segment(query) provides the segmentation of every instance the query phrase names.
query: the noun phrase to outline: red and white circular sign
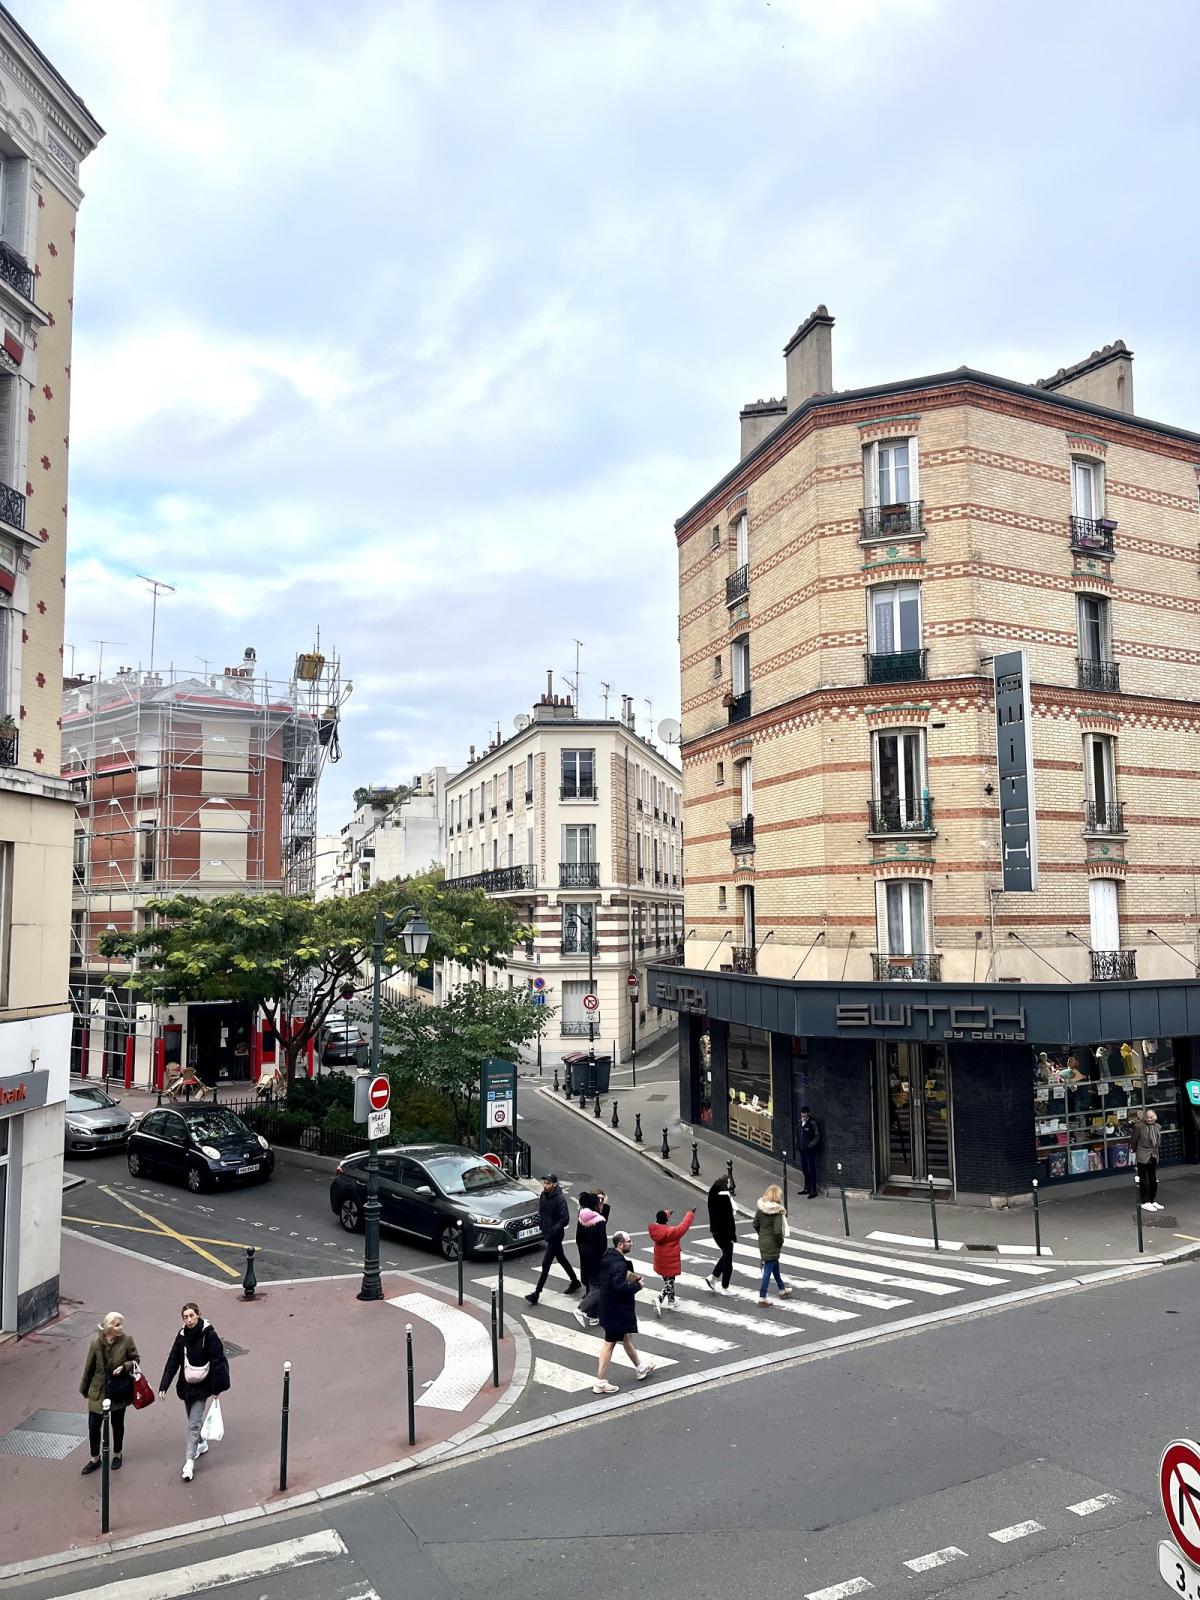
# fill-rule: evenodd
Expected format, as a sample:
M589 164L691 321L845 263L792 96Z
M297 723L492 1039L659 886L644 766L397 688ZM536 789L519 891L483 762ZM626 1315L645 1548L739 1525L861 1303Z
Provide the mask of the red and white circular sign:
M371 1081L368 1093L370 1108L376 1111L381 1111L388 1107L390 1099L390 1080L386 1075L380 1074Z
M1164 1512L1172 1535L1180 1549L1191 1561L1200 1564L1200 1446L1187 1439L1173 1441L1164 1451L1160 1465L1160 1493Z
M493 1152L485 1152L482 1159L487 1163L498 1168L502 1167L502 1160L500 1156Z
M587 1012L596 1012L599 1008L599 996L593 993L585 993L582 1002L583 1009Z
M636 991L639 986L639 981L637 971L631 971L627 977L627 987L632 991Z

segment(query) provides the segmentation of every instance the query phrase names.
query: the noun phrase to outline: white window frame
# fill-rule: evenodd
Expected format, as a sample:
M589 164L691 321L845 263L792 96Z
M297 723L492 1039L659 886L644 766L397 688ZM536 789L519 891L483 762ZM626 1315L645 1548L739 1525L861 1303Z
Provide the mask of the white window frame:
M735 525L735 568L739 569L749 564L748 529L748 513L744 512L737 519Z
M912 504L920 500L918 441L916 435L891 437L871 442L863 448L864 492L864 505L869 508L876 508L886 504ZM889 452L902 445L907 445L908 456L909 493L905 501L885 500L881 499L880 470L881 455L884 450Z
M1078 592L1077 597L1077 625L1079 654L1081 661L1112 662L1111 604L1108 597L1089 592ZM1086 633L1084 623L1084 604L1094 604L1099 608L1097 613L1100 655L1096 656L1089 655L1085 647Z
M874 586L867 589L869 651L874 655L903 654L923 648L923 603L920 583L909 582ZM916 645L906 645L901 641L900 614L901 599L909 595L916 596L918 634ZM890 597L894 640L893 648L889 650L881 649L876 630L876 602L886 596Z
M564 864L577 865L589 865L597 862L596 849L596 839L597 831L594 824L562 824L562 845L563 853L560 859Z
M572 781L575 793L566 798L589 798L598 793L596 752L594 748L573 748L562 750L560 754L560 787L564 789L568 788L568 770L573 772ZM590 761L592 775L591 782L591 794L581 794L582 786L581 770L583 766L582 757L587 757Z
M753 782L752 759L748 757L738 763L737 772L739 793L741 804L743 820L753 814L754 801L753 794Z
M902 818L910 824L914 823L920 815L918 807L928 794L925 735L924 729L917 726L875 730L872 735L872 759L873 793L877 806L883 806L882 768L881 753L883 741L893 739L897 741L897 796ZM906 767L900 741L916 741L916 793L907 794Z
M928 879L885 879L876 885L878 948L882 954L896 958L929 955L932 945L931 908L931 883ZM903 948L894 948L891 937L889 903L896 903L900 911L900 942ZM913 912L914 890L920 890L921 914L919 927L914 923Z
M1089 924L1090 942L1092 949L1098 952L1115 952L1121 950L1120 923L1119 887L1118 880L1107 878L1094 878L1089 881ZM1110 942L1115 937L1115 942Z
M1117 801L1116 788L1116 740L1112 735L1090 732L1084 735L1085 777L1087 800L1098 809L1116 806ZM1102 779L1106 792L1102 795L1098 793L1095 780L1098 763L1102 771Z
M1094 520L1101 519L1105 516L1105 478L1103 461L1081 457L1071 457L1071 494L1072 516ZM1091 509L1086 509L1080 493L1081 480L1089 485L1087 491Z
M733 641L731 647L731 670L732 692L736 697L750 690L750 679L751 671L749 634L741 634Z
M719 549L721 545L720 525L714 525L712 531L710 549L715 551Z
M10 842L0 842L0 1007L7 1006L9 1002L11 955L13 875L15 845Z
M534 757L532 753L529 753L526 758L526 792L532 796L534 789Z

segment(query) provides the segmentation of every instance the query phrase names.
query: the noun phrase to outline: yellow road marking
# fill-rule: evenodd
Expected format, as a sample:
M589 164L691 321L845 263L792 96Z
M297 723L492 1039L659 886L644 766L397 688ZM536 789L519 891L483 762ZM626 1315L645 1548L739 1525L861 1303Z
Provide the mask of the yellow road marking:
M64 1220L76 1223L113 1228L120 1231L128 1231L144 1235L161 1236L161 1229L120 1223L105 1219L83 1217L67 1212L63 1212ZM194 1243L214 1245L239 1250L247 1248L244 1243L200 1236L188 1236ZM256 1249L256 1254L265 1253Z
M193 1251L223 1272L235 1279L239 1276L238 1271L225 1263L197 1243L131 1202L118 1195L109 1187L101 1185L100 1190L118 1203L126 1207L144 1220L154 1225L158 1232L165 1236L173 1239Z
M1184 1233L1177 1233L1172 1236L1179 1238L1186 1239L1195 1242L1200 1242L1200 1236L1196 1236Z

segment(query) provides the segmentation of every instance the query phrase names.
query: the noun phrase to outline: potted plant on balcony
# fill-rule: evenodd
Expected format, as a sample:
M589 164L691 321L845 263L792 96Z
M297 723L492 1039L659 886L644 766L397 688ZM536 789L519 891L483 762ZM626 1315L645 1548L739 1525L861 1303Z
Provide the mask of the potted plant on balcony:
M18 732L18 725L15 719L11 714L5 713L0 718L0 741L9 741L15 738Z
M722 706L727 709L733 705L735 698L731 687L726 687L722 696Z

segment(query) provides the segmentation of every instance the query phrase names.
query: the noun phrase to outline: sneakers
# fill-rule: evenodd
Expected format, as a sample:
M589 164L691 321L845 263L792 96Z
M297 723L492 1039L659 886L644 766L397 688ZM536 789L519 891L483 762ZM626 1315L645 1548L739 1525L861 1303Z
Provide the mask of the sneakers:
M793 1291L791 1287L785 1287L780 1290L780 1298L785 1299L791 1297Z
M718 1286L715 1280L715 1275L710 1275L704 1279L707 1288L714 1293L718 1293Z
M1158 1211L1165 1209L1163 1204L1156 1201L1152 1202L1153 1208Z
M1154 1202L1145 1202L1141 1204L1141 1209L1151 1211L1158 1209L1158 1208Z
M638 1382L643 1381L649 1377L655 1370L655 1363L647 1360L644 1364L636 1369L636 1377Z
M593 1384L592 1393L599 1395L609 1395L619 1393L619 1388L614 1384L604 1381Z
M654 1306L655 1313L657 1318L662 1319L664 1299L661 1295L655 1298Z
M194 1462L190 1458L185 1461L181 1474L182 1480L188 1482L192 1481L194 1473Z
M528 1304L535 1306L539 1303L539 1294L536 1292L532 1292L525 1295L524 1298Z
M764 1296L759 1298L757 1303L759 1307L767 1307L769 1304L768 1298Z
M209 1446L208 1442L202 1439L197 1446L197 1456L202 1455L208 1452Z
M589 1318L580 1308L575 1307L572 1312L574 1319L581 1329L586 1329L589 1324Z
M569 1286L566 1292L572 1295L582 1292L582 1285L580 1280L576 1279Z

